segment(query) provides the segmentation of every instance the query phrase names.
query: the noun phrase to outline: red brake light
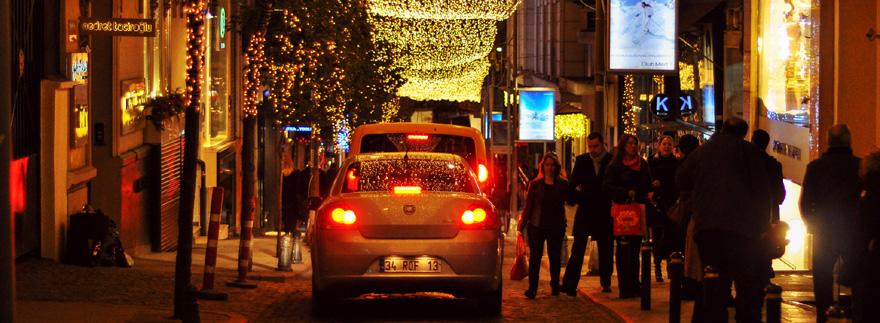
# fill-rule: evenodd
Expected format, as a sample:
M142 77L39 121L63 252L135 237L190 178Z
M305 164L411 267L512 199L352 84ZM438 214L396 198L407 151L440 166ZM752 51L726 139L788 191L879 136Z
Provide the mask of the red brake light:
M482 164L478 164L478 181L481 183L485 183L488 179L489 173L488 175L488 170L486 166Z
M394 186L393 190L395 194L420 194L422 190L423 189L419 186Z
M345 209L340 207L337 207L332 209L330 213L330 220L332 221L331 225L337 224L346 225L346 226L351 225L355 223L357 219L356 215L354 211Z
M474 227L477 225L485 224L488 218L488 215L484 208L477 207L475 208L466 210L462 213L461 218L462 224L469 228Z
M411 135L407 135L407 139L410 140L428 140L430 136L426 135L422 135L410 134Z

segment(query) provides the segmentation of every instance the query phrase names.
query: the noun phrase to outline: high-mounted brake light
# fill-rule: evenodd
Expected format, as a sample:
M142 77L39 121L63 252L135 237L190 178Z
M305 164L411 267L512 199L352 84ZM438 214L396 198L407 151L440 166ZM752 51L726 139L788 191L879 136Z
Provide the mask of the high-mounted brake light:
M407 135L407 139L410 140L428 140L430 136L426 135L421 135L409 134L411 135Z
M488 175L488 170L486 166L482 164L478 164L478 181L481 183L485 183L488 179L489 173Z
M395 186L393 189L395 194L420 194L422 190L423 189L419 186Z

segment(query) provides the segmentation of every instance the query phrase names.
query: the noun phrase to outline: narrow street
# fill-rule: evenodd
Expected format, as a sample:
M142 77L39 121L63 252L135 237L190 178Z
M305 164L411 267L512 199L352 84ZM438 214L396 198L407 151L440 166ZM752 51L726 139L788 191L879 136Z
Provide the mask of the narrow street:
M582 295L575 298L550 295L546 270L542 271L542 282L536 300L529 300L522 295L528 280L512 281L505 277L502 315L498 317L488 317L477 315L472 303L462 299L450 299L442 295L421 294L411 295L371 295L340 303L338 312L322 318L314 317L311 312L311 274L306 247L305 263L293 265L294 272L277 272L274 255L275 239L270 236L254 240L256 250L251 280L258 283L258 288L250 290L227 287L225 283L236 278L235 265L238 240L223 240L220 244L215 291L229 293L229 301L199 301L202 321L227 321L272 322L357 320L383 322L445 321L518 322L560 322L573 320L595 322L623 322L613 312ZM55 263L46 260L26 259L17 264L19 301L18 316L21 322L37 322L54 321L77 322L160 321L171 317L174 253L155 253L136 260L133 268L100 267L88 268ZM205 248L203 240L194 250L193 282L201 286ZM509 273L514 251L513 243L509 240L505 252L505 276Z

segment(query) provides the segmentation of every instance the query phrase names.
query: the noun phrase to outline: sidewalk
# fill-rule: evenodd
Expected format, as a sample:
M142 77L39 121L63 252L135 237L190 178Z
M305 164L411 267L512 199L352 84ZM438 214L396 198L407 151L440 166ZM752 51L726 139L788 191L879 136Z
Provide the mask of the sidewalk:
M588 276L582 277L579 287L579 292L613 311L627 322L669 322L669 298L670 284L664 267L664 272L666 281L662 283L657 283L652 275L651 311L643 311L640 307L640 298L624 299L618 299L616 274L612 278L612 293L601 293L598 276ZM783 287L782 322L815 322L815 309L808 304L812 300L811 277L804 275L779 275L772 281ZM683 301L681 305L681 322L690 322L693 311L693 301ZM735 310L730 307L731 319Z
M17 322L169 322L173 311L173 292L175 252L156 253L147 253L135 259L133 268L103 267L88 268L57 263L42 259L23 259L16 265L17 281L17 301L16 312ZM254 240L253 271L248 274L249 280L258 284L259 288L249 290L226 287L225 283L236 279L238 240L220 240L218 247L218 257L214 291L227 293L230 300L222 302L199 300L201 320L205 322L238 322L255 321L278 301L274 296L290 294L290 289L304 287L290 281L307 281L311 270L307 258L305 264L293 265L294 272L276 272L275 237L259 237ZM201 238L193 249L192 282L201 291L204 266L205 241Z

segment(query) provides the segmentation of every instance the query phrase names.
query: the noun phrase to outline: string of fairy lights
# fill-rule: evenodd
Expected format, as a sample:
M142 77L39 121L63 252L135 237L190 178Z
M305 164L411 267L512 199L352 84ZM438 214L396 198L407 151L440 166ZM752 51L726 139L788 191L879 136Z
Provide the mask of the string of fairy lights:
M187 108L196 111L200 111L201 83L201 75L203 75L205 51L204 37L205 33L204 13L207 5L205 0L191 2L191 5L184 6L184 13L187 18L187 45L186 77L185 81L186 87L185 101Z
M373 37L378 41L386 42L392 46L390 53L396 66L402 69L406 82L398 91L398 95L419 100L480 101L481 87L489 70L488 57L494 46L498 22L507 19L515 10L521 0L369 0L370 21L374 28Z
M626 110L624 114L624 133L634 135L636 135L639 119L640 107L636 105L635 90L635 77L631 74L626 74L624 77L623 106Z
M442 1L432 0L370 0L370 12L374 15L415 19L449 20L472 19L480 19L503 20L510 16L520 1L516 0L446 0Z

